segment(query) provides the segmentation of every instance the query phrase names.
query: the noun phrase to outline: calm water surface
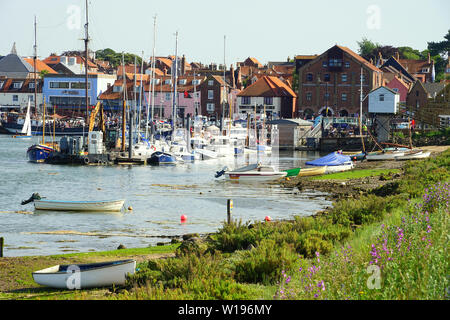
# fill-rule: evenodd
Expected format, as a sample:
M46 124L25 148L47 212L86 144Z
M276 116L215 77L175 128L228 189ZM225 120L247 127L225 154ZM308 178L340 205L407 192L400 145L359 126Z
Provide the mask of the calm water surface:
M164 236L178 236L188 233L205 233L217 231L226 219L226 210L227 199L234 199L233 218L248 221L263 220L268 214L274 219L286 219L296 215L310 215L330 205L321 193L283 189L277 186L232 183L214 179L214 173L226 165L232 169L243 164L249 159L213 160L168 167L128 166L95 167L91 166L60 166L29 163L26 158L26 150L32 143L37 141L14 139L6 135L0 135L0 236L5 238L4 256L44 255L77 252L112 250L122 244L128 247L144 247L171 240ZM80 213L35 211L32 203L22 206L20 201L28 199L35 192L51 200L95 200L126 199L125 207L132 206L133 210L116 213ZM316 152L283 152L277 157L262 160L277 162L281 170L303 165L306 161L319 157ZM187 223L180 223L181 214L187 215Z

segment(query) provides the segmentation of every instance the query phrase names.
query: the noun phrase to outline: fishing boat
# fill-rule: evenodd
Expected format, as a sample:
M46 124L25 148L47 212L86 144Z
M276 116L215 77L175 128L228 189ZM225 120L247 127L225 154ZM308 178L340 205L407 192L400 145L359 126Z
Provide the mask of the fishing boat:
M57 151L55 148L49 145L45 144L36 144L34 145L33 145L27 149L27 155L28 159L30 162L39 163L44 163L51 153Z
M151 165L157 165L172 164L176 164L177 162L176 156L170 153L166 152L157 151L152 154L150 158L147 159L147 163Z
M321 167L302 168L297 176L301 177L307 177L312 176L323 175L326 173L327 167L328 166L323 166Z
M431 154L431 152L423 152L422 150L418 150L416 151L410 152L406 152L403 156L399 156L395 157L395 160L399 161L406 160L413 160L429 158Z
M217 178L221 176L225 174L226 180L237 181L263 182L276 180L283 177L286 177L287 173L286 171L277 171L273 166L263 165L258 163L230 171L226 167L221 171L217 172L215 177Z
M15 135L14 138L27 139L31 139L32 137L31 119L30 112L30 106L31 104L30 99L28 102L27 111L23 126L21 131L19 135Z
M74 211L97 212L117 212L121 210L124 204L124 200L116 200L94 201L68 201L46 200L34 200L34 205L36 210L61 211Z
M34 281L39 284L48 287L60 289L70 289L68 290L81 289L103 287L115 285L124 285L126 281L127 276L135 273L136 267L136 261L131 259L129 260L124 260L98 263L86 264L58 265L34 272L32 274Z

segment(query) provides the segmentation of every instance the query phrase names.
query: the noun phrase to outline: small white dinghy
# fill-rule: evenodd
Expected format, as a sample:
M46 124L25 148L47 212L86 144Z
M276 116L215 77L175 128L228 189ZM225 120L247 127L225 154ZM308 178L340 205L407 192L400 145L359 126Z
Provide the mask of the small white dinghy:
M395 157L395 160L400 161L405 160L412 160L429 158L431 154L431 152L425 152L421 150L416 150L408 153L406 153L402 156L399 156Z
M123 260L117 261L99 263L87 264L58 265L31 273L35 282L41 285L53 288L75 290L116 285L121 285L125 284L127 275L135 273L136 265L136 260Z
M61 211L74 211L97 212L116 212L121 211L125 200L117 200L95 201L67 201L45 200L34 200L35 210Z
M225 175L227 180L234 181L259 182L264 182L276 180L283 177L287 175L287 171L278 171L272 166L263 165L259 164L256 164L229 171L226 167L221 171L216 173L216 178L220 177L221 175Z

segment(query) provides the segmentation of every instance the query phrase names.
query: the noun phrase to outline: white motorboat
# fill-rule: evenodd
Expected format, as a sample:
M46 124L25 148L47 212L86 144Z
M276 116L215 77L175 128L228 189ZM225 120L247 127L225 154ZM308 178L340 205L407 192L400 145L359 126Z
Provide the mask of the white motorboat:
M288 173L285 171L278 171L272 166L263 165L259 164L255 164L247 166L241 168L230 171L226 167L221 171L216 173L216 178L220 177L221 175L225 175L226 179L232 181L238 181L261 182L272 181L281 178L285 177Z
M35 210L61 211L71 211L102 212L116 212L121 211L125 200L117 200L95 201L66 201L44 200L34 200Z
M325 173L328 174L333 173L346 171L351 170L354 168L354 163L352 162L348 162L341 165L330 165L326 167Z
M396 157L404 156L405 152L406 151L388 151L386 152L379 152L371 153L367 154L366 159L368 161L376 161L391 160L395 160Z
M123 260L117 261L88 264L58 265L31 273L35 282L41 285L53 288L74 290L75 289L80 289L102 287L116 285L121 285L125 284L127 275L135 273L136 265L136 260Z

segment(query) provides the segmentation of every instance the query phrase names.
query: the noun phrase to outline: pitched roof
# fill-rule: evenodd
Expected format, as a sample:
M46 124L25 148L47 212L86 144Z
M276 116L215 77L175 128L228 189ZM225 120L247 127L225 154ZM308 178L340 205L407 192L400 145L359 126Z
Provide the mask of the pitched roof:
M18 54L11 53L6 56L2 59L0 61L0 72L29 72L27 73L33 72L33 69L31 65L27 63L24 59L17 55Z
M336 46L357 60L364 65L372 70L377 72L381 72L381 70L374 65L369 62L359 55L350 49L346 47L337 45Z
M43 71L47 71L50 73L57 74L57 72L50 67L45 63L42 61L38 59L36 59L36 71L39 72ZM34 59L32 58L24 58L24 59L32 68L34 72Z
M239 93L238 96L263 97L297 97L296 93L292 89L292 88L278 78L271 76L264 76L259 79L253 84L248 87Z
M399 62L407 71L414 74L415 73L422 73L422 69L425 68L431 68L432 64L432 62L430 63L426 60L422 60L404 59L400 59ZM428 71L431 72L431 69Z

